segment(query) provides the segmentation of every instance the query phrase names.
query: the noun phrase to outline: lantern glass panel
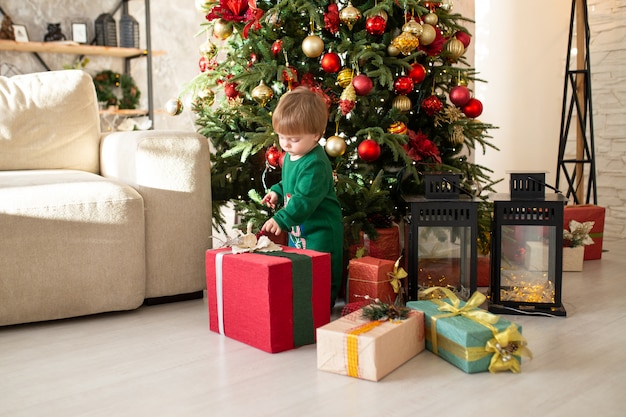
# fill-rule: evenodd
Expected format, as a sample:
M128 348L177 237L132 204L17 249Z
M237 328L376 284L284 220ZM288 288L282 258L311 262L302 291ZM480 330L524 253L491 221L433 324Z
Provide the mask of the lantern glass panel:
M420 287L444 286L453 287L464 300L470 296L471 278L472 239L470 226L434 226L432 227L420 227L418 237L418 258L417 262L418 282Z
M557 228L553 226L535 225L502 225L501 230L500 300L504 302L514 302L554 304L557 273L556 256Z

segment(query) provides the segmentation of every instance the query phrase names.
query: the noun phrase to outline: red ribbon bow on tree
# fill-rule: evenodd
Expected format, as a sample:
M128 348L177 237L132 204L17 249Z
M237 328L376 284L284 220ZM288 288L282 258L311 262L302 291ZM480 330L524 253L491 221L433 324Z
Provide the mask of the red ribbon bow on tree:
M260 19L263 15L264 11L258 8L257 9L256 0L220 0L220 4L212 8L205 18L209 21L220 18L228 21L241 22L248 22L244 28L243 33L244 38L248 37L249 30L252 26L256 29L260 29Z

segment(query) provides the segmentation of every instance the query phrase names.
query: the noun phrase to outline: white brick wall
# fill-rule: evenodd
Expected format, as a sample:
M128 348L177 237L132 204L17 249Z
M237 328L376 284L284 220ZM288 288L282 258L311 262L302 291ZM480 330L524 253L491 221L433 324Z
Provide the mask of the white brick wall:
M596 159L596 176L598 195L598 204L607 208L605 228L605 239L626 238L626 64L626 0L588 0L590 35L592 101Z

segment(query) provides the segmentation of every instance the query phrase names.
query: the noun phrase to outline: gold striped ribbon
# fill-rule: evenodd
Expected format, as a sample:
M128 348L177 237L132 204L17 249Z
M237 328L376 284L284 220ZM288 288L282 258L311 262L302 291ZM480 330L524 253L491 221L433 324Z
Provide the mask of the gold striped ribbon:
M369 331L385 322L378 320L363 324L349 331L347 334L346 346L347 350L347 367L348 375L352 377L359 377L358 344L358 336Z

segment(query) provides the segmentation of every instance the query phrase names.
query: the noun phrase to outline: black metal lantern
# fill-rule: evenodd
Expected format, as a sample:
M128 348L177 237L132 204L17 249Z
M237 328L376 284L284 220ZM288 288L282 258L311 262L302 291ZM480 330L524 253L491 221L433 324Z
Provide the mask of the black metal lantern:
M102 46L117 47L117 28L116 23L114 17L108 13L104 13L99 15L95 21L96 45Z
M461 175L447 173L443 174L425 174L426 187L424 196L403 196L404 201L408 204L410 213L407 217L408 236L405 251L408 273L408 300L418 300L419 289L435 286L451 287L461 299L467 299L476 290L477 272L477 221L478 203L472 196L460 194L461 189L460 185Z
M532 314L562 316L567 315L561 302L562 267L563 216L566 199L561 193L545 194L545 173L512 173L510 181L510 194L494 194L489 197L494 206L491 243L491 256L492 262L490 294L491 298L490 311L501 314Z

